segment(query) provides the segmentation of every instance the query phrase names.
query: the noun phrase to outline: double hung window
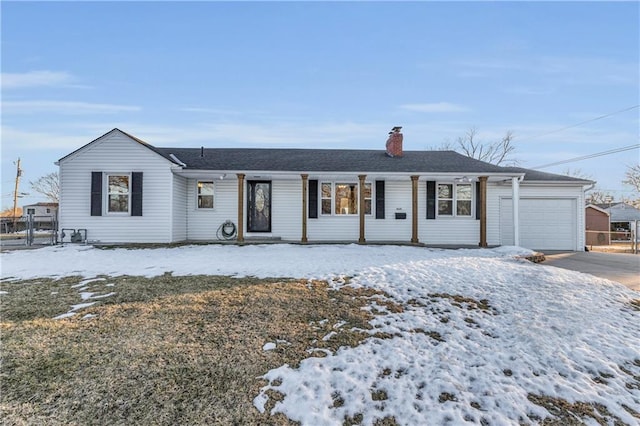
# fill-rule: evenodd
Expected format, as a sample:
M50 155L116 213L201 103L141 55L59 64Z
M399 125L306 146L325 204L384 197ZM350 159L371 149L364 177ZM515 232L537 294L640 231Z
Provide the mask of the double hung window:
M339 182L333 183L327 182L323 182L321 186L321 211L323 215L355 215L359 213L359 183L347 183ZM372 188L371 183L365 183L363 188L364 194L364 213L370 216L372 207Z
M464 217L470 217L472 214L472 184L446 184L442 183L437 185L437 197L438 215L441 216Z
M109 213L129 213L130 197L130 175L121 175L109 174L108 179L107 204Z
M213 209L214 205L214 181L197 181L197 207L200 209Z

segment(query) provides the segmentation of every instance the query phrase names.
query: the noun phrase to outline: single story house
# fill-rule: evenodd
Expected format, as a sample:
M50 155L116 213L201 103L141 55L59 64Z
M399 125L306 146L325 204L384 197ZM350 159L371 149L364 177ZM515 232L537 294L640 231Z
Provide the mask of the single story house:
M609 212L594 204L588 204L585 209L586 239L586 246L601 245L610 245L611 241L610 228L610 217Z
M477 246L518 245L533 249L584 250L584 191L591 181L520 168L496 166L450 151L402 151L403 134L395 127L387 138L386 149L370 150L328 149L171 148L155 147L118 129L114 129L58 160L60 181L60 229L83 229L90 243L166 243L184 241L209 241L233 236L239 244L249 240L276 240L292 242L402 242L431 245Z
M38 221L51 221L51 218L56 216L58 208L58 203L48 202L40 202L23 206L22 211L22 216L27 219L31 214Z

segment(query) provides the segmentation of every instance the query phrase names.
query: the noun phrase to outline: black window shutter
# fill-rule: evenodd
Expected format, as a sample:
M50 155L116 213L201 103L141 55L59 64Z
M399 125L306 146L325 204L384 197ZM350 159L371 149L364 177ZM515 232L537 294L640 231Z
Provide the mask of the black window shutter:
M142 216L142 209L143 187L143 172L132 172L131 195L131 216Z
M91 206L90 208L91 216L102 216L102 172L91 172Z
M318 218L318 180L309 180L308 183L308 218Z
M427 195L427 214L426 219L436 219L436 181L426 181Z
M476 220L480 220L481 211L480 194L480 183L476 181L475 185L476 207Z
M385 181L379 180L375 182L376 186L375 188L376 194L375 199L376 197L376 219L385 219Z

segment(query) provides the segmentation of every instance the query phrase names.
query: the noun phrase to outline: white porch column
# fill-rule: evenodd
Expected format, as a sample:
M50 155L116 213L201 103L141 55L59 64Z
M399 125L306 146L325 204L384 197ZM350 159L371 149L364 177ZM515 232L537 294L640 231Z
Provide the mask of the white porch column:
M519 177L512 177L512 203L513 221L513 225L514 245L519 247L520 243L519 218Z

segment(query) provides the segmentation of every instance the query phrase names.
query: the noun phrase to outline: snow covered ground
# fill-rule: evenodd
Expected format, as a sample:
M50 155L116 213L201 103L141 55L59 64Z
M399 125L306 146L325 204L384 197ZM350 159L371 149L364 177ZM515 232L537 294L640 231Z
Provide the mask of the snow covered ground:
M531 402L530 395L544 395L573 402L597 403L627 424L639 424L633 412L640 412L640 382L632 376L640 377L640 312L631 305L639 294L616 283L588 275L532 263L514 257L528 251L512 247L489 250L437 250L411 247L340 245L301 246L295 245L265 245L257 246L190 246L162 249L126 250L101 250L86 246L49 247L33 251L1 253L2 280L81 275L89 279L101 275L133 275L156 276L170 271L175 275L208 274L326 279L336 287L346 285L343 276L351 277L348 285L380 289L405 308L403 312L378 315L372 322L373 332L389 333L391 339L370 338L356 348L344 347L324 358L307 358L295 370L286 365L270 371L264 376L269 382L253 400L257 409L265 410L270 388L285 396L271 409L306 425L341 424L345 418L361 417L363 425L391 415L401 424L459 424L463 423L516 424L550 416L544 408ZM272 350L277 343L265 342L265 350ZM385 310L373 302L371 309Z

